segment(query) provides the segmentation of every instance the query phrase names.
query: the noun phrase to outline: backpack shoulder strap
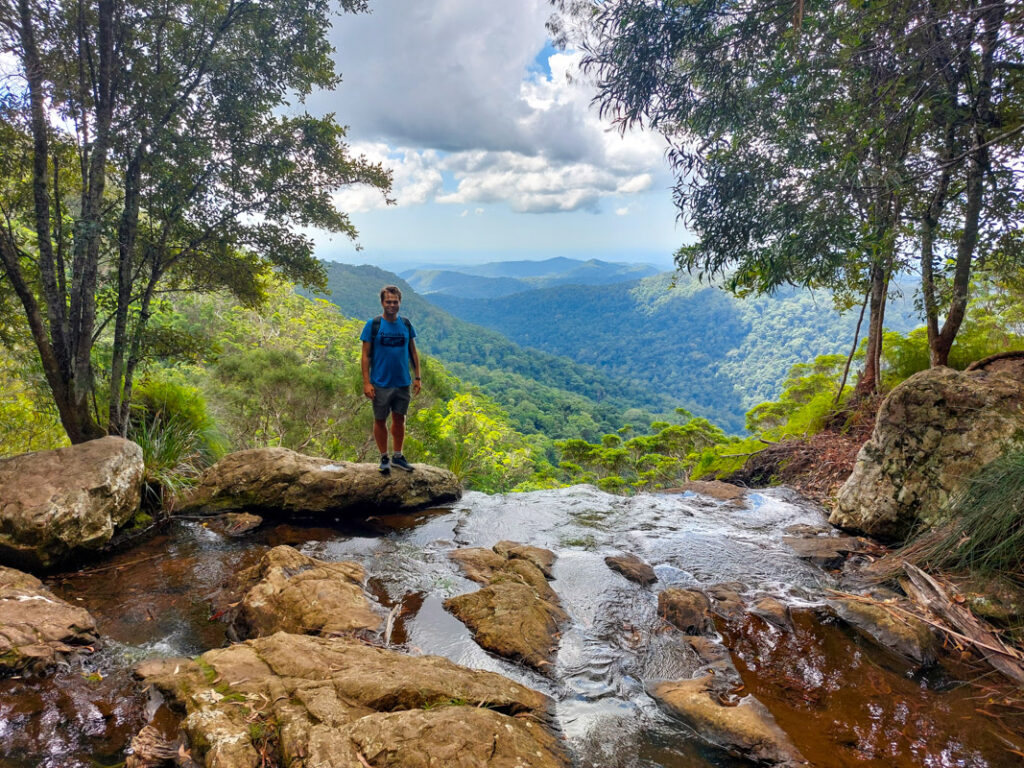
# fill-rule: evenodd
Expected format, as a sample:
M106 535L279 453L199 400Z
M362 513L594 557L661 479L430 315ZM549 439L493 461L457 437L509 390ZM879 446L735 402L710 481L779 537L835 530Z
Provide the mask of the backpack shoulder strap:
M380 325L382 320L381 316L377 316L372 320L371 327L371 331L369 343L370 344L368 358L372 363L376 339L379 333Z
M413 332L411 322L407 318L403 317L402 319L404 323L407 330L407 350L411 360L411 344L413 336Z

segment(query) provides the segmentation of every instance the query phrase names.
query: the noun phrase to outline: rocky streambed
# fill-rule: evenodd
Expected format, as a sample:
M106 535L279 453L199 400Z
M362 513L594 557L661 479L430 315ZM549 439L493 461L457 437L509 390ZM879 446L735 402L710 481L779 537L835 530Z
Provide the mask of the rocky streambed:
M1024 743L1020 725L986 715L985 695L971 680L991 673L953 659L926 628L894 626L864 603L837 595L844 586L828 567L863 545L834 535L820 510L783 490L724 495L717 489L623 498L584 487L494 497L472 492L443 508L350 521L320 518L318 522L201 518L175 520L158 536L85 569L45 577L38 601L61 600L93 617L54 672L38 676L25 669L0 679L0 764L4 768L140 765L262 765L273 759L293 765L677 767L761 764L839 766L1018 766Z

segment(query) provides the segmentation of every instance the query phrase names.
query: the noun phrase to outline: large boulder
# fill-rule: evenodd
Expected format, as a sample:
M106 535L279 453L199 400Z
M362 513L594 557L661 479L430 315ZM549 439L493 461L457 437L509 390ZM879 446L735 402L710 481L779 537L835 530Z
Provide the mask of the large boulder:
M276 755L278 764L298 768L347 768L364 765L398 768L515 768L565 768L567 763L555 738L539 724L546 719L550 701L543 695L495 673L469 669L435 656L413 657L342 638L323 638L280 633L205 653L198 660L164 659L145 662L136 669L138 675L161 690L185 716L182 726L191 741L193 757L201 757L207 768L256 768L263 753Z
M920 522L930 526L940 519L945 502L964 488L966 481L981 468L1010 449L1024 446L1024 381L1005 372L982 370L960 372L942 366L918 373L895 388L882 404L871 439L862 447L852 474L840 490L830 523L891 541L902 541Z
M469 578L486 586L478 591L446 599L443 606L469 628L480 646L500 656L521 662L540 671L549 666L557 645L560 625L568 619L557 596L546 580L555 557L550 551L508 542L499 542L493 549L469 548L453 551L449 556L460 564Z
M256 511L268 514L310 516L316 517L408 511L460 499L462 491L458 478L450 472L429 465L415 464L413 472L393 472L382 476L375 464L352 463L307 456L284 448L272 447L240 451L227 455L203 473L198 484L178 505L178 510L186 513L213 514L235 511Z
M66 563L83 551L96 550L109 542L117 529L133 517L140 503L144 472L142 449L136 444L119 437L109 436L62 449L29 453L0 461L0 563L30 570L52 568Z
M92 650L91 645L97 641L96 626L92 616L84 609L70 604L55 596L34 576L12 569L0 566L0 673L29 671L35 673L43 672L56 665L69 654Z
M238 574L238 587L241 594L233 616L232 627L237 637L267 636L282 631L300 634L317 634L328 636L347 634L373 634L380 629L383 621L362 589L366 574L360 564L352 562L325 562L305 555L290 546L282 545L269 550L257 565Z

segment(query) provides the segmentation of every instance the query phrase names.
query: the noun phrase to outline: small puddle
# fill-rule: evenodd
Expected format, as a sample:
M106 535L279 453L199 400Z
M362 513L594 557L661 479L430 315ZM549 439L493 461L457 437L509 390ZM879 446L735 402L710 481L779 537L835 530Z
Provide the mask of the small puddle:
M555 719L577 768L724 768L744 764L704 744L646 694L652 682L690 677L700 665L693 652L657 614L657 592L670 586L703 588L736 581L747 599L770 595L792 607L793 631L783 632L755 617L719 624L748 691L762 700L812 764L823 766L963 766L1000 768L1021 764L990 719L977 712L976 689L955 682L961 671L943 670L916 676L903 662L855 637L836 622L818 622L812 609L823 602L830 579L798 558L781 542L789 525L822 525L823 513L780 490L749 495L745 507L688 493L624 498L585 487L498 496L470 493L450 508L329 525L269 524L241 538L231 538L196 520L177 520L163 533L88 570L51 577L46 583L63 598L92 612L104 642L100 650L46 678L0 680L0 768L91 768L121 764L131 737L153 716L155 704L130 675L133 664L153 656L193 656L228 642L219 613L236 597L224 591L235 573L258 562L265 550L283 543L325 560L356 560L367 570L369 590L385 613L392 612L391 645L411 652L443 655L460 664L502 673L553 698ZM555 550L554 586L569 617L551 675L545 676L488 654L477 646L467 629L442 608L445 598L478 589L447 556L456 547L493 545L505 539ZM653 565L660 581L651 588L640 587L607 568L605 556L633 554ZM1012 723L1007 733L1011 747L1023 741Z

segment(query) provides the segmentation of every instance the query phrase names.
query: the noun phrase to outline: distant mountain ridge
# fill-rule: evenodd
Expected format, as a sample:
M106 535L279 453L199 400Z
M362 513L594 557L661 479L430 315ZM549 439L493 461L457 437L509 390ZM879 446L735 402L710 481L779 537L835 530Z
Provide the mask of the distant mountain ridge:
M689 276L664 273L651 277L608 285L543 288L507 297L473 298L435 293L426 298L457 317L472 318L518 344L594 366L615 377L642 383L735 433L744 431L744 413L759 402L775 398L789 369L797 362L809 362L821 354L848 353L857 317L836 313L828 295L797 289L782 290L775 295L740 299ZM915 326L909 301L892 303L887 313L888 327L903 331Z
M407 270L400 274L421 296L435 293L472 298L496 298L534 289L562 285L603 285L633 280L657 274L659 270L653 265L605 261L597 259L581 260L561 257L539 261L490 262L486 264L439 268L426 268Z

